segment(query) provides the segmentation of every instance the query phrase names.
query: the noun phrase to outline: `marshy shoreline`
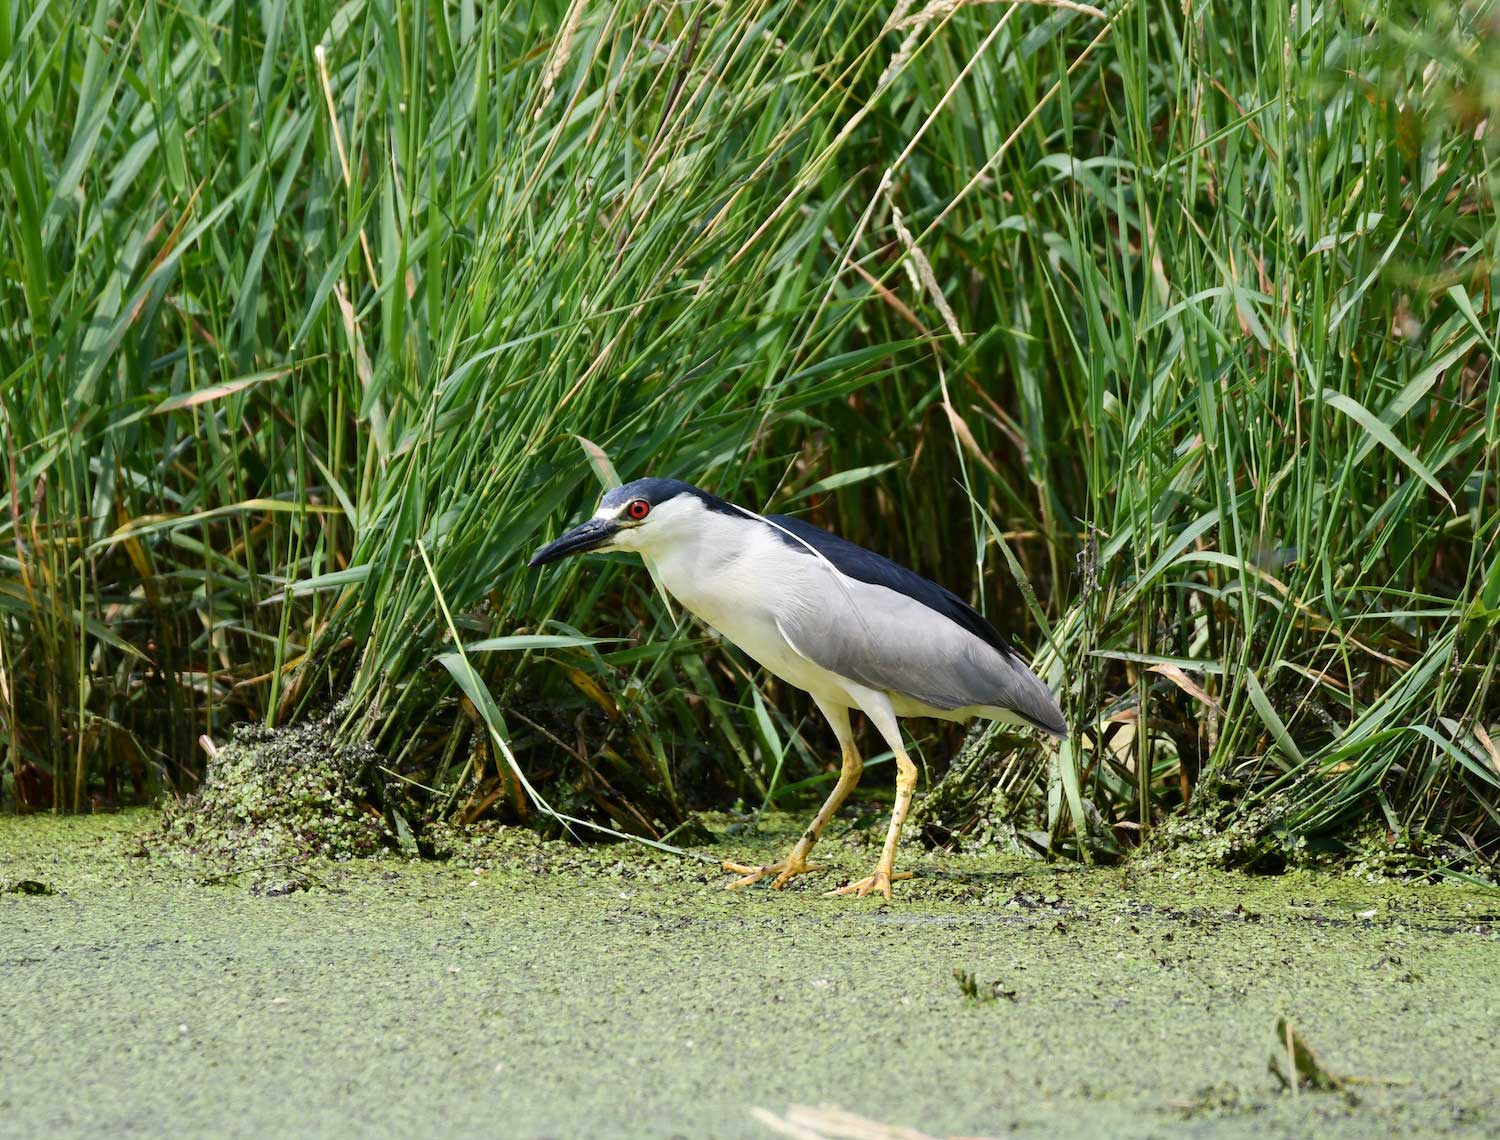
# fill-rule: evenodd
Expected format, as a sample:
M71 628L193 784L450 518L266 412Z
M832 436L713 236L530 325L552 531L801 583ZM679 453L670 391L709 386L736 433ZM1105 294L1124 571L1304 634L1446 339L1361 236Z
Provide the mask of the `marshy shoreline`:
M828 869L786 891L725 891L713 865L628 846L579 848L516 834L489 856L437 863L390 856L307 867L306 889L258 894L234 876L213 877L138 851L160 817L139 810L114 816L0 819L0 957L10 984L0 1078L0 1130L6 1135L438 1135L764 1137L800 1105L826 1105L935 1136L1485 1136L1499 1131L1500 901L1492 891L1460 886L1375 884L1303 871L1272 878L1203 871L1147 874L903 848L902 865L917 872L892 903L825 898L820 892L863 870L870 852L836 832L819 852ZM1291 1094L1270 1070L1284 1015L1343 1087ZM774 816L752 834L717 835L724 853L753 858L777 850L796 821Z

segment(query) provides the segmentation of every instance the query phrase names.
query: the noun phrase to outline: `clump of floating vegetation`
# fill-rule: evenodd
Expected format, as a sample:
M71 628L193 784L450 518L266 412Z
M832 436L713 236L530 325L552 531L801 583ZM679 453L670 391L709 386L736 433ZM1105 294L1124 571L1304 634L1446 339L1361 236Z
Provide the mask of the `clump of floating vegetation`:
M378 754L368 745L337 742L329 719L317 719L285 730L243 725L235 728L228 743L212 751L204 781L196 793L165 808L160 831L146 840L145 851L199 861L210 878L244 877L255 888L278 891L307 885L306 867L320 860L342 861L415 846L404 816L380 770Z

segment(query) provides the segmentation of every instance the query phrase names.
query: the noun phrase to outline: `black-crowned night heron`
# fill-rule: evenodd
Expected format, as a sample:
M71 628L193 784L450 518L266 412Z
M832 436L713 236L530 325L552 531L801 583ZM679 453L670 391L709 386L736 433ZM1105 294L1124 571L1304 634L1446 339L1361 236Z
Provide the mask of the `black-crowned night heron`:
M897 845L918 776L904 747L896 718L919 716L961 721L981 717L1034 727L1059 738L1068 730L1056 698L984 618L955 594L879 555L792 516L761 516L680 481L647 477L607 491L593 517L534 553L531 567L589 550L632 550L651 558L661 583L682 605L779 678L808 692L833 728L842 749L842 766L836 785L811 824L782 861L762 867L725 862L724 869L743 876L728 884L733 889L773 875L776 889L808 870L807 856L827 823L860 779L863 761L854 746L849 710L863 710L891 749L897 762L896 800L882 852L871 876L830 893L891 896L891 880L911 876L893 869Z

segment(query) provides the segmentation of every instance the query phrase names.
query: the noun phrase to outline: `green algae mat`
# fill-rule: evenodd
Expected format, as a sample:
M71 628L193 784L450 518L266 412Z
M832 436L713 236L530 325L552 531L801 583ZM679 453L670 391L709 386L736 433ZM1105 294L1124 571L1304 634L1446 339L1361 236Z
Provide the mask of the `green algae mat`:
M713 865L626 847L580 850L518 834L434 864L389 857L309 867L287 894L164 859L139 841L157 819L145 813L99 819L0 819L0 952L5 988L0 1041L0 1135L647 1137L1030 1137L1497 1136L1500 1124L1500 896L1461 887L1374 885L1301 873L1258 879L1203 872L1144 875L903 849L903 866L917 872L893 904L822 897L874 857L852 832L819 849L829 869L784 891L726 892ZM753 838L720 833L715 850L741 857L771 854L784 842L780 821Z

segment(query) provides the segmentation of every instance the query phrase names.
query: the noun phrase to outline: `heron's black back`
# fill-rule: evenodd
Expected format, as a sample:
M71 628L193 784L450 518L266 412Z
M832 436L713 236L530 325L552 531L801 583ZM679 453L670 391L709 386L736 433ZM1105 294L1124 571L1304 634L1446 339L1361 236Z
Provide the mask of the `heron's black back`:
M983 616L952 592L891 560L796 517L772 514L768 520L790 532L791 536L781 532L782 541L799 548L798 538L808 544L843 574L860 581L894 590L951 620L979 638L1008 658L1020 661L1019 655Z

